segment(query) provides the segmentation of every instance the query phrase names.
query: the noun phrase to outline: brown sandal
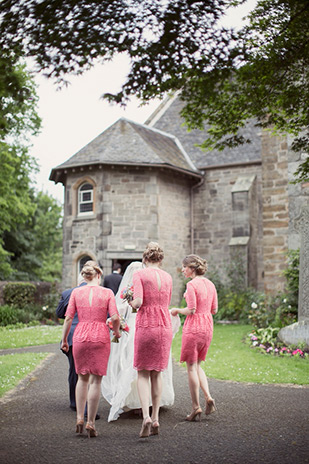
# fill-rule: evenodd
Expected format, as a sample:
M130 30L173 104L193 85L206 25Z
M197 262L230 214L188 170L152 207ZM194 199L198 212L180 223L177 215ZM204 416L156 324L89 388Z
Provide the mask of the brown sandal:
M98 432L96 430L94 426L93 426L88 422L87 421L86 428L88 436L88 438L95 437L99 436L98 435Z
M207 400L206 405L206 407L205 414L208 415L215 412L217 409L215 404L215 400L211 398L212 399Z

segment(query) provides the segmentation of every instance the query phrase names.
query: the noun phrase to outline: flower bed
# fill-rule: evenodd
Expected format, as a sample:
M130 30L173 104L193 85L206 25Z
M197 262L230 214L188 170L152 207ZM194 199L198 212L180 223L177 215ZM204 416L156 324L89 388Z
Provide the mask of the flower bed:
M269 354L277 356L283 356L303 358L309 357L309 348L304 346L306 345L300 343L298 347L293 345L289 346L285 346L283 343L278 340L277 336L280 329L276 328L269 327L265 329L255 329L250 332L247 337L247 341L251 346L253 348L257 349L264 354Z

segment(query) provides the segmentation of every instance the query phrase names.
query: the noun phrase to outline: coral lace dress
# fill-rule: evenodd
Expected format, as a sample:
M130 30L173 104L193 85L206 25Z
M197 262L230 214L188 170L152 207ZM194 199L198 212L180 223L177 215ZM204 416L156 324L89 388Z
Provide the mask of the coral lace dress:
M111 317L118 313L113 292L109 289L99 286L92 286L88 285L74 289L71 295L67 310L65 315L73 318L77 310L79 321L74 332L73 339L73 355L77 374L87 374L89 373L102 376L106 374L108 361L110 353L110 337L109 330L106 323L107 317L107 313Z
M134 344L134 368L138 370L149 370L162 371L166 369L168 365L171 345L172 341L172 328L171 319L168 308L170 303L172 290L172 278L168 273L160 269L148 267L134 273L133 277L134 299L140 297L142 300L142 304L137 313Z
M214 284L209 280L203 277L196 277L188 282L186 291L184 296L186 300L188 309L196 309L195 314L187 316L183 328L181 355L180 361L183 362L195 363L206 359L207 352L211 342L213 334L213 320L212 315L217 311L217 293Z

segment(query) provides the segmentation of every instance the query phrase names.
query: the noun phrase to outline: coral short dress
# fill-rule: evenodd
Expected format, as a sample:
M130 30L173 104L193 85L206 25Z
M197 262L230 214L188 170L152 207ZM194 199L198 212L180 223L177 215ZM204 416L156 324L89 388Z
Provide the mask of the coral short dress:
M77 311L79 321L74 332L73 339L73 356L75 364L75 369L78 374L93 374L102 376L106 374L108 361L110 353L110 334L106 322L108 316L111 317L118 313L115 298L112 290L99 286L93 286L87 285L74 289L71 295L66 313L66 316L74 317L75 312Z
M160 269L148 267L134 273L133 277L134 299L140 297L142 300L142 304L137 313L134 344L134 368L138 370L149 370L162 371L167 368L172 340L172 328L171 319L168 308L170 303L172 290L172 278L168 273Z
M195 314L187 316L183 328L181 355L180 362L195 363L206 359L207 352L211 342L213 334L213 320L212 315L217 311L217 293L214 284L209 280L203 277L196 277L187 283L187 289L184 296L186 300L188 309L196 309Z

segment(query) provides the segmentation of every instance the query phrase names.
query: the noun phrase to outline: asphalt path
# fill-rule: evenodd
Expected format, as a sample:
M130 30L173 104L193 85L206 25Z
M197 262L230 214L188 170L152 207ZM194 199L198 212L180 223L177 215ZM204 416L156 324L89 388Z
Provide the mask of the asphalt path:
M302 464L309 463L309 387L247 384L210 379L210 387L218 408L217 412L207 417L203 414L202 421L193 423L183 421L191 409L186 370L174 362L175 405L160 410L160 435L139 440L141 417L132 413L125 413L116 421L107 423L109 404L102 398L99 407L101 419L96 422L99 437L90 439L75 434L75 413L68 406L68 363L66 357L61 353L58 344L25 349L1 350L0 355L12 352L31 351L49 352L48 358L12 392L0 400L1 425L0 464L64 464L69 463L110 464L135 463L139 464L184 463L190 464L245 463L254 463Z

